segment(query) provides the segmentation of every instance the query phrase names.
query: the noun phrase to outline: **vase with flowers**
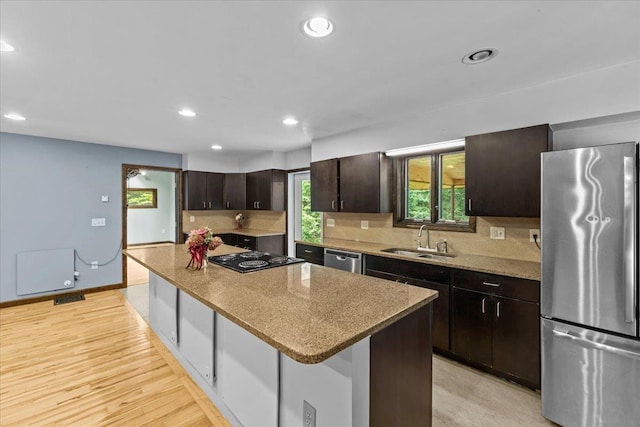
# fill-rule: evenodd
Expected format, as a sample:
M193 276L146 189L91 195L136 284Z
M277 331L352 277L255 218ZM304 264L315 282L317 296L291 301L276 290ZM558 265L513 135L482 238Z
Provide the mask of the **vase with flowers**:
M243 228L243 223L245 219L245 218L242 212L240 212L235 215L236 228L234 229L238 230Z
M223 243L222 239L217 236L213 236L212 230L206 226L199 229L190 230L186 243L188 250L191 255L191 259L186 268L192 268L199 271L206 263L206 258L207 250L214 250Z

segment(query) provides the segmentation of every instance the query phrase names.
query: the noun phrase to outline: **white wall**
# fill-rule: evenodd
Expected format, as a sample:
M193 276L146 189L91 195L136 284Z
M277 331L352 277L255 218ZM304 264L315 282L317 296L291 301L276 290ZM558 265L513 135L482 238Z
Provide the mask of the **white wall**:
M261 154L251 155L247 156L240 161L241 172L250 172L271 169L286 169L286 153L284 152L269 151Z
M631 63L599 70L501 94L457 105L451 105L418 115L406 116L384 124L354 131L314 141L312 145L312 161L423 144L460 138L471 135L548 123L561 123L631 112L640 110L640 60Z
M304 148L286 153L286 170L290 170L307 168L310 166L311 158L311 147Z
M146 243L169 241L175 242L175 173L167 171L146 171L146 176L139 175L129 180L129 188L157 188L157 208L133 209L128 209L127 222L127 245Z
M640 112L633 113L598 119L568 123L560 125L553 126L553 150L562 150L624 142L640 141Z
M210 172L230 173L241 172L239 159L237 155L231 155L219 152L212 152L210 153L191 153L183 154L182 159L182 170L190 170Z

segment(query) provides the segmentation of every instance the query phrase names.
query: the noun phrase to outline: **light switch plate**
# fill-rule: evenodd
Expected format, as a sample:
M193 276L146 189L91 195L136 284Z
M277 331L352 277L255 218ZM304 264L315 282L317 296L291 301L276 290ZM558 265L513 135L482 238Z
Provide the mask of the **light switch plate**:
M328 218L326 222L326 226L329 227L335 227L335 219L329 218Z
M189 219L191 223L195 222L195 216L191 215L189 218Z
M369 228L369 224L367 220L361 220L361 229L365 229L365 230Z
M103 203L109 202L109 196L107 195L102 195L101 198L101 202L105 202Z
M505 238L505 228L503 227L490 227L490 239L504 240Z
M100 226L105 226L106 224L106 219L104 218L92 218L91 220L91 224L93 227Z

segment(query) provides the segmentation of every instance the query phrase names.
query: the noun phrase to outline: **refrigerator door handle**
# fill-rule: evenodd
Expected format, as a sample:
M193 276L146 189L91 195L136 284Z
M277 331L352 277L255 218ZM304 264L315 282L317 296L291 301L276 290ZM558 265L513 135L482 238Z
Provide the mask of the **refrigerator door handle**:
M600 350L616 354L622 356L636 358L640 359L640 353L632 351L619 347L615 347L605 344L598 343L572 334L571 333L557 330L552 330L553 335L560 338L569 339L579 343L585 346L591 347Z
M623 223L623 277L625 301L624 313L625 317L625 322L632 323L635 321L635 262L636 257L635 250L635 238L636 234L635 225L635 158L625 156L623 173L624 179L624 200Z

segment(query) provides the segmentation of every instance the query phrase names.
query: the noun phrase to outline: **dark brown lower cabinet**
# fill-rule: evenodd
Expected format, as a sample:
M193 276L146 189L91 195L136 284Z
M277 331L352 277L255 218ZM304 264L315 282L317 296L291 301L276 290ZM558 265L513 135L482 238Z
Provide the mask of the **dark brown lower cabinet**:
M465 290L453 287L452 350L455 354L484 365L491 366L492 362L492 339L491 324L490 295Z
M229 233L220 235L220 236L225 244L236 246L248 250L255 250L272 253L273 254L284 254L285 235L278 235L260 236L256 237Z
M324 265L324 248L316 246L296 243L296 257L303 259L307 262L316 264L320 265Z
M451 352L455 355L474 364L486 367L492 372L506 377L532 388L540 389L540 338L539 303L511 298L493 293L480 292L452 286ZM501 293L508 284L502 279L481 280L482 282L496 288ZM470 276L467 271L464 276ZM454 272L454 285L456 277Z
M540 382L540 336L539 305L529 302L504 298L496 298L495 314L493 325L492 345L493 349L493 368L522 379L539 388Z
M449 268L389 258L367 255L366 260L365 274L371 276L408 284L438 291L438 298L433 301L433 319L432 323L433 347L440 352L448 353L450 349L449 328L450 319Z

